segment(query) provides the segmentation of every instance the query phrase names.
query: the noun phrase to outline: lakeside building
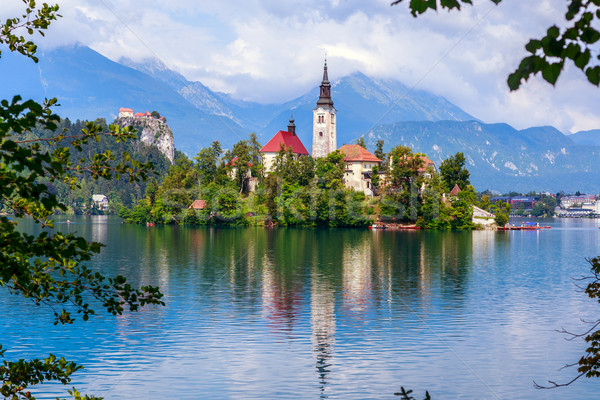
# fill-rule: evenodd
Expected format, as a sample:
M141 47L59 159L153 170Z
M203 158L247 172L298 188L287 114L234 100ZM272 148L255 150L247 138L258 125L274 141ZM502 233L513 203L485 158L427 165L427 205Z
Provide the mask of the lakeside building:
M286 131L278 131L272 139L260 150L263 166L266 173L273 171L275 159L278 152L282 149L286 150L290 149L296 157L304 156L308 156L309 154L299 138L296 134L294 120L292 115L289 121L288 130Z
M381 160L359 145L344 145L338 150L345 155L346 167L344 178L344 182L347 187L352 188L357 191L361 191L370 196L373 196L373 189L371 184L372 174L372 168L381 164L382 160Z
M92 200L97 207L101 210L107 210L109 205L109 200L107 196L102 194L96 194L92 195Z
M422 156L417 156L422 160L423 164L422 165L418 170L419 175L420 175L428 179L432 177L430 171L432 168L434 172L437 172L437 169L435 163L426 156L424 155Z
M594 195L589 195L583 194L581 195L565 196L561 198L561 207L565 209L573 207L581 207L585 204L592 204L596 202L596 199Z
M511 200L511 209L515 210L520 209L531 210L536 202L539 201L539 197L529 196L518 196L516 197L512 197Z
M253 176L250 168L246 172L245 176L243 179L243 186L250 192L255 191L258 184L258 178ZM235 179L237 175L238 169L238 165L239 157L235 157L225 165L232 168L228 171L228 175L230 179ZM252 167L252 163L248 162L247 166Z

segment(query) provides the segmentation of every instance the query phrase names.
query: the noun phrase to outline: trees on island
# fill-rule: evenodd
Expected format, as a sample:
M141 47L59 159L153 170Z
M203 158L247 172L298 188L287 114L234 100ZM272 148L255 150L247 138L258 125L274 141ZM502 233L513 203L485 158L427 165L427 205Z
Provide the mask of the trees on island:
M179 152L162 185L149 184L145 198L132 208L123 208L120 213L127 221L141 223L227 224L231 225L268 224L274 223L283 226L366 226L378 218L385 221L414 224L426 229L473 229L472 206L480 203L468 179L469 173L465 166L465 158L460 152L444 161L443 173L437 173L432 166L425 167L426 156L404 146L396 146L387 153L383 151L383 141L378 142L375 152L383 162L371 170L371 184L377 195L370 197L346 187L347 171L344 153L335 151L322 158L295 155L291 149L281 149L274 159L271 172L263 171L256 134L233 145L232 149L224 152L218 141L203 149L191 160ZM445 182L459 183L463 191L456 196L445 196L449 191ZM202 209L189 208L194 200L202 200ZM256 190L251 192L248 187L250 177L255 180Z

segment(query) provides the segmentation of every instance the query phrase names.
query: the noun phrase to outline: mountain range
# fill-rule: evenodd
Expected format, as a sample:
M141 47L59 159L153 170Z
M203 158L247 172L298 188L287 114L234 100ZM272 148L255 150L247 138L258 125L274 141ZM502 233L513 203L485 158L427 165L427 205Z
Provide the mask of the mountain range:
M332 81L332 97L338 113L338 145L350 143L363 135L371 151L378 139L384 139L386 150L398 144L409 145L416 151L426 153L438 165L442 160L458 151L466 153L472 182L478 190L490 189L501 191L558 190L600 192L600 183L597 172L600 162L600 130L581 132L568 136L551 127L535 127L519 131L506 124L486 124L440 96L424 91L412 89L395 80L374 79L359 72ZM312 145L312 110L316 103L321 76L315 76L315 87L305 94L282 104L261 104L235 99L226 94L212 91L200 82L192 82L155 59L140 63L125 59L114 62L85 46L72 46L39 53L40 62L36 64L22 56L3 51L0 63L0 98L9 98L18 93L23 97L40 100L47 97L57 97L61 106L56 111L60 115L74 120L104 118L109 122L115 119L120 107L132 108L136 111L157 110L166 118L174 134L176 148L190 155L218 139L226 149L255 131L264 144L279 130L285 130L292 112L295 120L297 134L308 149Z

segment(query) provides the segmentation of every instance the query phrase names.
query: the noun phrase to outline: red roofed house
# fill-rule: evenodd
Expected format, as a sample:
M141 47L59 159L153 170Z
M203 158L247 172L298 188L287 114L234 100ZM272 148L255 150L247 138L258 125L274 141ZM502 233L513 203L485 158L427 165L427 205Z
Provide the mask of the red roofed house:
M292 116L289 122L288 131L278 131L275 135L260 151L262 158L265 172L271 172L272 170L276 155L282 148L286 150L290 148L296 156L309 156L308 152L295 132L295 126L293 116Z
M207 205L207 204L205 200L194 200L192 204L188 207L189 209L200 210L204 209Z
M233 167L230 169L228 174L231 179L234 179L237 174L237 163L239 159L240 158L236 156L230 161L225 165ZM246 178L249 178L253 176L251 176L251 172L250 168L247 172L247 174ZM251 167L252 165L249 161L247 166Z
M143 113L135 113L135 117L143 117L146 115Z
M249 192L255 191L258 184L258 178L252 176L251 169L248 169L244 178L243 184ZM238 171L237 164L239 159L240 158L236 156L230 161L225 165L232 167L228 172L228 174L231 179L235 179ZM252 167L252 165L249 161L247 166Z
M372 169L375 165L379 166L382 161L371 153L359 145L344 145L338 150L345 155L346 167L346 171L344 177L344 181L347 187L352 188L357 191L361 191L368 195L373 195L371 183Z
M118 117L121 118L133 117L134 115L133 109L121 107L119 111Z
M426 178L431 178L431 175L428 170L429 167L432 167L435 172L436 168L436 167L434 162L430 160L427 156L419 156L423 162L422 166L418 169L418 171L419 175L423 176Z

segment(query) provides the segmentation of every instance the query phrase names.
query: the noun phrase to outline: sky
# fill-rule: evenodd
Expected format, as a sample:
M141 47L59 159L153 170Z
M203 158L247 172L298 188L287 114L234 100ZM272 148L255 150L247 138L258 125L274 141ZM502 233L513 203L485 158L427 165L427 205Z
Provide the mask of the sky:
M566 133L600 128L600 89L588 83L582 72L569 64L554 88L537 77L531 79L518 91L510 93L505 80L527 54L523 47L530 38L543 36L547 27L564 24L566 0L504 0L497 7L489 0L475 0L473 7L465 5L461 12L443 10L428 13L417 18L412 17L405 2L390 7L391 0L233 0L219 1L193 0L57 0L62 17L50 29L45 39L38 40L41 49L74 44L86 45L115 61L125 57L139 62L149 58L159 58L169 68L182 74L189 80L201 82L213 90L229 93L236 98L264 103L282 102L300 96L319 83L322 72L323 59L327 57L330 80L334 81L358 70L373 78L395 79L412 88L424 90L443 96L467 112L487 123L506 122L519 129L551 124ZM22 0L4 0L0 17L5 18L22 9Z

